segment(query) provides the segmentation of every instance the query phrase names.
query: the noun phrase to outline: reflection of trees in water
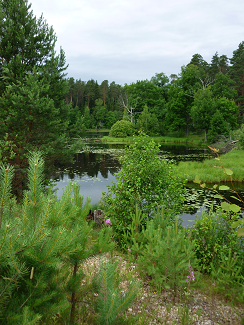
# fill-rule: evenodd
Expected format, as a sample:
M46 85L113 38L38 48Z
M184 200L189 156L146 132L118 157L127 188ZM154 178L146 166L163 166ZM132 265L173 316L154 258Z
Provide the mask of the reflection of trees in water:
M68 164L64 166L65 173L68 174L69 179L73 179L78 176L82 178L85 174L91 177L97 177L99 172L104 178L108 178L109 171L112 174L117 173L120 169L120 165L118 159L114 157L107 154L102 154L87 152L85 153L80 153L76 155L75 160L73 164ZM63 174L59 174L56 178L63 179Z
M69 177L70 179L74 179L76 177L83 177L87 175L90 177L97 177L99 172L100 172L103 178L107 179L110 172L113 175L120 170L120 166L119 162L117 158L107 153L103 153L103 148L106 152L107 149L124 149L127 144L118 144L114 143L110 144L97 143L94 147L94 145L91 146L91 151L80 153L76 154L74 158L74 163L67 164L60 169L64 172L56 175L56 179L63 179L63 173ZM163 151L162 154L168 156L169 159L173 159L177 161L184 160L202 160L208 156L209 149L201 148L197 147L187 146L176 144L167 144L163 143L160 148ZM95 149L96 150L100 150L100 152L91 152Z

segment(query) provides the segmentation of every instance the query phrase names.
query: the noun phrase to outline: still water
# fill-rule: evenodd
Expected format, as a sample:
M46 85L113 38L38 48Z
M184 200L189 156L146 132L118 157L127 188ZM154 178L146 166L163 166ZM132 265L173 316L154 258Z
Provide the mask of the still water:
M57 192L57 196L60 198L63 192L63 187L72 181L80 184L80 192L86 201L87 197L91 198L91 203L94 204L99 202L102 192L106 192L107 186L116 181L115 175L121 168L118 158L122 153L125 146L124 144L104 144L99 141L97 134L89 134L89 138L84 139L85 146L80 150L82 151L75 156L75 160L73 164L68 164L58 171L53 179L55 182L55 188ZM187 187L187 204L194 207L190 213L185 213L181 216L184 226L190 225L193 223L188 220L194 220L198 210L203 211L205 206L209 205L212 201L216 201L213 197L212 193L201 188L196 184L189 184ZM161 153L164 157L178 161L183 160L202 160L210 157L210 153L207 148L202 148L177 144L167 144L161 144Z

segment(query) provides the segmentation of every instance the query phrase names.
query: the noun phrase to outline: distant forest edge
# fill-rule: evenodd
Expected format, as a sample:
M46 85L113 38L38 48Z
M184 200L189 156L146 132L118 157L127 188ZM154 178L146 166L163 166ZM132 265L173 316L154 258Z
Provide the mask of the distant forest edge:
M191 132L198 133L205 132L205 139L212 142L220 135L229 136L231 130L237 129L243 122L244 108L244 43L243 41L230 59L225 55L219 56L217 52L213 55L211 62L207 63L200 54L194 54L189 64L181 66L181 71L178 75L172 74L168 77L163 72L157 73L149 80L142 80L122 86L113 81L104 80L100 85L93 79L87 81L77 80L70 78L66 79L67 87L65 98L66 103L71 105L72 110L70 123L74 124L79 115L80 127L84 129L95 128L111 128L116 121L126 119L134 123L137 129L141 129L150 135L165 135L172 131L180 136L187 135Z

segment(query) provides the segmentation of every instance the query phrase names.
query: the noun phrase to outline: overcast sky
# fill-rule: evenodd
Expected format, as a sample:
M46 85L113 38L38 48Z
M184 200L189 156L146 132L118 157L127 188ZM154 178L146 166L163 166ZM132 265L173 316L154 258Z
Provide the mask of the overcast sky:
M85 81L92 79L97 80L99 84L104 80L113 81L122 85L142 80L149 79L157 73L163 72L167 75L180 73L181 66L189 63L193 54L200 53L209 64L215 52L232 57L233 52L244 39L244 0L119 0L28 0L32 5L32 9L35 16L39 17L42 13L49 26L52 25L57 36L57 51L60 47L64 49L69 66L67 70L68 76Z

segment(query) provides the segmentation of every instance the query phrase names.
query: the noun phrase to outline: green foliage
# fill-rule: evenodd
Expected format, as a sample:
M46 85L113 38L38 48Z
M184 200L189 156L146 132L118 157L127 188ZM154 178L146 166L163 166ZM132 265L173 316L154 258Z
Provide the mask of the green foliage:
M244 257L243 246L244 242L243 239L237 238L236 230L231 227L233 222L233 221L237 220L237 216L229 217L223 212L219 211L217 212L209 211L208 213L204 213L201 217L195 219L194 225L190 228L189 232L191 236L195 242L195 248L196 256L198 260L200 269L203 272L211 273L212 266L211 268L212 263L219 266L221 259L221 254L227 256L230 248L236 255L240 257L240 264L243 257Z
M222 114L218 109L213 115L211 120L210 127L208 133L208 141L211 143L215 142L218 138L219 135L224 135L222 136L228 137L230 132L230 125L224 118Z
M234 131L232 134L233 138L236 140L238 140L237 144L237 148L241 150L243 150L244 148L244 124L242 124L239 129Z
M124 246L124 243L122 242L123 234L131 223L131 213L134 213L136 206L149 217L154 213L159 205L164 206L166 210L170 210L173 219L181 209L181 205L184 200L183 181L177 177L175 168L171 162L160 158L159 153L159 146L154 142L149 140L149 136L141 136L133 138L133 143L126 150L122 161L122 168L116 176L117 182L108 187L108 192L103 194L102 198L103 206L107 216L111 218L113 227L115 231L115 235L120 245Z
M199 70L202 75L203 75L204 73L205 75L208 70L208 64L199 53L193 55L191 60L188 66L191 65L197 66Z
M133 253L138 254L140 253L142 248L145 243L145 239L142 232L143 226L145 223L145 219L147 219L147 215L143 214L142 211L139 210L137 206L136 205L135 213L131 213L131 223L124 229L123 240L128 248L128 250L131 250L132 245L133 247Z
M116 112L108 111L106 117L106 127L110 129L116 122L116 118L115 113Z
M104 125L105 121L106 112L106 108L107 107L103 106L103 101L100 99L96 99L95 101L95 105L96 105L94 110L95 112L95 117L97 121L97 126L102 127Z
M219 263L211 263L212 275L215 285L218 285L219 290L223 292L225 296L230 298L234 294L239 301L244 302L244 287L243 256L237 255L235 251L234 252L230 246L228 254L220 251L220 259ZM238 284L239 288L237 293L236 289ZM242 261L239 260L242 259ZM243 250L243 245L242 248Z
M178 130L184 126L186 127L189 122L189 109L190 108L186 109L188 105L188 96L186 96L184 89L181 87L179 87L179 83L176 83L170 87L168 93L169 99L167 103L167 109L166 120L170 130ZM186 134L187 132L187 127L186 129Z
M244 203L243 199L240 196L235 189L232 178L233 172L232 170L225 167L224 166L222 162L218 153L218 149L213 148L209 147L217 156L215 159L221 164L217 168L221 169L223 173L227 176L232 185L232 189L230 189L230 187L224 185L220 185L219 187L219 191L217 190L218 186L216 183L212 188L207 187L206 184L201 182L199 175L196 175L195 178L194 182L198 184L200 184L201 187L210 189L211 190L216 193L215 198L224 199L225 201L221 203L221 208L227 212L228 213L238 213L240 212L242 208L240 204L240 203ZM244 236L244 227L238 227L244 225L243 219L239 218L239 219L235 221L232 225L233 228L238 228L237 231L237 236ZM235 199L237 204L232 203L222 195L218 192L224 190L229 190L236 194L235 196L231 196L232 199Z
M238 104L240 112L239 117L239 124L243 123L244 102L244 82L243 78L244 68L244 43L243 41L239 44L238 49L237 49L233 52L233 56L230 60L231 64L230 71L230 75L231 79L235 82L234 87L237 92L236 104L237 103Z
M143 274L149 275L152 279L152 283L156 285L160 288L164 287L166 289L172 288L174 293L174 300L178 292L179 286L186 286L186 282L188 271L189 260L191 261L191 265L194 266L195 262L194 243L187 235L186 237L185 229L180 227L178 219L173 222L169 214L157 212L151 221L147 221L146 226L141 228L141 232L138 231L138 224L137 227L137 231L131 231L131 238L129 238L133 243L131 246L131 252L137 256L137 262ZM132 217L132 224L136 225L139 220L137 213Z
M243 74L243 41L230 60L233 65L229 66L229 60L226 55L219 55L215 53L210 64L207 63L200 54L194 54L189 64L182 66L180 75L171 74L170 79L163 73L156 73L150 80L141 80L130 84L126 84L122 87L113 82L109 85L106 79L99 85L93 79L86 82L80 80L68 79L69 90L66 94L66 102L71 102L73 106L78 105L83 111L86 105L91 109L92 123L93 127L98 126L102 123L110 128L115 122L123 118L123 109L128 110L132 109L131 113L125 112L124 119L140 123L140 128L151 134L166 134L166 132L176 131L185 133L187 137L190 131L201 132L204 128L207 134L210 123L208 125L208 116L212 117L218 109L232 129L236 127L237 120L239 112L239 124L243 116L243 82L242 78ZM151 125L156 127L153 129L148 130L148 126L140 121L145 104L154 120ZM104 104L100 104L104 107L98 114L95 107L98 100ZM199 94L206 91L211 95L207 99ZM219 135L225 133L226 127ZM210 134L211 138L216 136ZM197 113L200 109L199 117ZM100 121L102 116L103 122Z
M72 137L76 137L76 138L82 135L86 129L84 121L84 117L81 114L81 112L78 106L77 106L69 111L69 126L68 124L69 131L69 136Z
M84 112L83 119L85 128L88 129L91 127L91 120L90 111L89 107L86 106L84 110Z
M225 121L229 123L231 129L236 129L237 125L237 118L239 110L237 105L235 104L234 99L229 99L225 97L218 97L220 98L215 98L215 109L220 111Z
M126 310L136 297L137 292L139 288L139 282L131 281L128 288L125 293L119 285L121 281L120 272L118 266L118 262L112 263L107 261L103 261L101 265L96 279L98 290L97 307L99 314L98 320L98 324L104 325L115 324L117 318L119 314Z
M29 151L41 148L48 158L48 165L52 165L57 158L61 161L71 160L72 152L67 145L69 137L68 127L70 106L65 104L64 99L66 88L63 72L66 68L65 57L62 48L60 54L56 56L55 49L56 37L52 27L50 28L42 17L38 19L34 16L29 4L23 0L17 0L9 1L5 0L0 2L0 39L1 57L0 82L0 138L6 137L5 144L11 147L1 150L2 159L16 167L15 185L21 190L25 179L25 169L28 163L27 155ZM14 154L10 151L12 147Z
M8 138L8 134L5 134L5 135L1 141L0 139L0 163L5 162L7 161L8 157L11 159L13 159L15 155L14 150L15 146L16 146L13 141L10 140L9 142Z
M129 136L131 136L135 133L134 126L131 122L124 120L120 120L122 121L117 121L111 128L110 134L108 134L112 137L121 138Z
M150 114L155 114L159 122L160 126L160 132L162 128L163 130L164 119L166 111L166 102L167 98L168 86L167 82L168 78L163 74L165 73L156 74L156 76L152 77L151 81L145 80L141 80L136 82L129 85L125 84L124 89L128 94L130 98L132 103L132 107L136 107L136 112L142 112L146 104Z
M1 183L0 192L0 197L1 199L0 204L1 202L0 209L0 228L1 230L2 220L9 211L9 204L11 204L10 200L11 198L11 186L12 180L14 176L14 171L12 166L5 166L1 165L0 168L0 185Z
M229 69L228 60L229 62L229 60L226 55L221 55L220 58L217 51L212 58L211 63L209 67L209 74L212 79L214 79L215 77L216 81L218 77L221 73L224 77L226 75Z
M204 90L204 91L200 89L194 95L194 101L193 105L191 109L191 117L193 121L195 127L199 129L205 129L205 139L206 141L206 136L209 126L209 122L214 114L215 110L214 102L211 90L208 88Z
M158 135L159 133L159 122L156 115L153 113L152 115L148 110L148 106L147 108L146 104L141 114L140 115L136 125L138 129L146 134L151 135Z
M163 87L169 83L169 78L162 72L160 73L155 73L155 76L152 77L150 81L156 86L159 87Z
M24 200L17 210L15 200L11 196L11 180L13 176L13 168L1 166L0 183L1 220L0 227L0 271L1 275L0 284L0 319L7 324L22 324L28 322L36 322L40 319L49 324L53 315L68 310L71 302L69 324L74 324L75 318L76 293L80 288L80 281L84 278L84 274L80 266L83 261L97 253L102 253L110 249L114 246L110 241L111 235L111 228L104 228L94 242L90 241L92 226L87 224L86 217L90 208L89 199L83 206L83 199L79 192L79 186L70 183L63 194L60 201L52 194L43 193L43 174L44 162L41 154L37 152L31 155L29 159L28 180L28 189L24 194Z
M231 100L235 99L237 93L234 87L235 83L232 79L231 79L229 74L217 73L214 80L214 84L211 87L214 97L219 98L225 98Z

